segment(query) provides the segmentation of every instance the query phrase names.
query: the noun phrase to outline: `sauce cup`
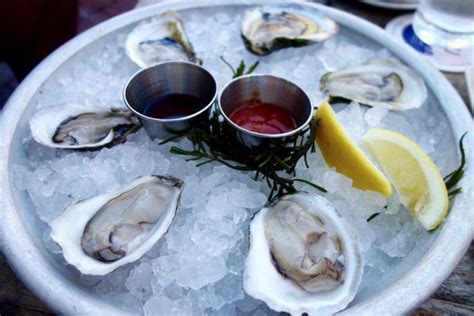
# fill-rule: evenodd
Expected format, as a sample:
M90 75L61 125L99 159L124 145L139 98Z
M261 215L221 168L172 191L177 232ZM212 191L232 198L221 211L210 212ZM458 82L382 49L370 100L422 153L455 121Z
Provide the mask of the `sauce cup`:
M129 109L136 114L142 123L148 135L152 138L164 139L171 136L171 134L179 134L188 130L199 122L208 121L211 109L217 97L217 84L214 78L207 70L200 66L193 63L181 61L171 61L169 62L162 62L141 70L134 74L125 86L123 93L124 102ZM200 100L199 104L186 104L186 107L195 107L195 111L188 115L174 118L159 118L150 116L145 113L150 106L159 106L159 100L166 96L172 94L178 94L191 96Z
M229 82L222 90L219 97L219 109L224 118L226 123L231 126L230 130L238 143L249 149L266 146L279 141L283 143L292 141L304 128L308 126L314 114L314 110L311 99L304 90L297 85L283 78L270 75L246 75L237 78ZM274 134L267 134L255 132L244 128L238 125L230 119L232 113L238 108L247 103L253 99L257 99L262 102L276 105L281 107L288 111L293 117L296 124L296 128L284 133Z

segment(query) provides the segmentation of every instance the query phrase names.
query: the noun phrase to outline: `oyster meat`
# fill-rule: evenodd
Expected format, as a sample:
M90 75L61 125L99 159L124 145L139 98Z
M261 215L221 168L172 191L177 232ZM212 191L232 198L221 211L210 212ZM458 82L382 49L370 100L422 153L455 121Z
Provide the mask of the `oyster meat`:
M46 108L39 111L34 114L29 123L31 132L34 139L39 143L48 147L68 149L94 149L108 146L125 141L127 136L140 128L141 124L138 119L132 112L125 109L111 108L104 108L71 104L61 106L55 106Z
M363 269L358 240L348 224L323 197L302 193L287 195L276 202L257 213L251 223L250 230L250 247L245 266L244 277L244 289L250 296L264 301L272 309L300 315L304 313L311 315L319 315L332 314L346 307L353 300L362 277Z
M268 7L258 7L247 10L244 15L241 28L242 36L247 47L250 51L258 55L265 55L282 48L303 46L322 41L327 39L338 31L338 26L334 21L314 10L305 11L294 8L274 7L270 6Z
M421 107L427 97L427 89L422 78L412 70L393 60L387 59L382 60L372 60L364 64L333 72L329 72L322 76L320 83L320 91L334 97L340 97L352 100L371 106L384 106L392 110L404 110Z
M201 62L196 56L192 46L187 37L182 23L178 14L170 11L163 14L156 18L144 22L140 24L128 35L125 45L127 55L134 63L143 68L159 62L172 60L189 61L200 64Z
M157 242L167 231L177 212L183 184L181 180L172 177L156 176L146 176L138 179L115 192L105 194L71 204L51 225L51 238L61 247L65 260L84 274L99 275L106 274L121 266L137 260Z

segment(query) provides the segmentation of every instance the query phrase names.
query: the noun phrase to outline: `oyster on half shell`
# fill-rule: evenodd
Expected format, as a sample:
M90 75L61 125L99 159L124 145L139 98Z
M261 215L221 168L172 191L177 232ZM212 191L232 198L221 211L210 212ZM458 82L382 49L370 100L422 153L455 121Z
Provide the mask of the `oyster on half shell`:
M188 39L179 15L175 12L169 11L155 18L141 23L128 35L125 45L126 53L130 59L140 67L144 68L159 62L172 60L189 61L200 64L201 62L196 56L191 43Z
M304 11L300 9L275 6L269 6L267 7L258 7L247 10L244 15L241 28L242 36L247 47L250 51L258 55L265 55L282 48L303 46L322 41L327 39L338 31L338 26L334 21L314 10Z
M285 196L273 204L265 208L255 215L250 225L250 247L245 266L244 277L244 289L250 296L264 301L272 309L300 315L304 313L311 315L319 315L332 314L346 307L353 300L362 277L363 269L358 240L348 224L323 197L302 193Z
M34 139L39 143L49 147L67 149L96 149L125 141L127 136L140 128L141 124L138 119L132 112L125 109L113 108L104 108L86 105L68 104L61 106L54 106L42 109L34 114L29 123L31 132Z
M106 274L121 266L137 260L155 244L167 231L177 212L183 184L181 180L172 177L156 176L146 176L138 179L115 192L103 194L98 196L71 204L51 225L51 238L61 247L63 255L67 262L73 265L83 274L100 275Z
M321 79L320 84L320 91L334 97L340 97L352 100L371 106L384 106L392 110L405 110L419 107L423 104L427 97L427 89L422 78L412 70L391 59L384 59L380 60L371 60L364 64L324 74Z

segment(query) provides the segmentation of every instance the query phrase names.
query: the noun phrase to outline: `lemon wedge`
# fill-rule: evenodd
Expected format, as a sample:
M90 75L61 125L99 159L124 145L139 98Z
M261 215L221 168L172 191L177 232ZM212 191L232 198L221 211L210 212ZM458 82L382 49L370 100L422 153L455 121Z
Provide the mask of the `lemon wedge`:
M430 157L414 142L401 134L390 130L378 128L372 129L363 136L363 140L369 151L391 179L400 196L400 201L422 225L427 230L432 230L442 223L447 214L449 203L447 190L442 176L437 167Z
M318 120L316 131L316 141L327 164L331 167L335 167L337 172L345 175L353 180L353 186L362 190L369 190L376 191L387 197L391 196L392 192L391 186L388 180L366 156L362 150L351 140L338 120L330 105L325 101L318 109L315 116Z

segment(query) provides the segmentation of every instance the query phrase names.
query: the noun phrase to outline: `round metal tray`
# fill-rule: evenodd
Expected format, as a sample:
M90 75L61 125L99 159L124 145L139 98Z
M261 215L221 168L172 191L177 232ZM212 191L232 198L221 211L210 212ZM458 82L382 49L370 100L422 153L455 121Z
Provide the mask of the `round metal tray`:
M26 194L14 188L12 165L23 154L22 141L18 126L24 126L35 109L31 101L36 93L41 93L42 84L63 64L86 47L118 29L167 10L204 9L215 5L215 1L203 1L198 3L168 3L147 7L124 14L99 25L73 39L48 57L25 79L12 96L4 109L0 143L0 245L11 266L20 278L43 302L56 311L67 314L125 314L129 312L102 300L69 278L65 272L67 268L56 262L41 241L43 226L24 202ZM388 33L368 22L349 14L332 8L310 3L300 3L301 6L312 6L331 17L340 24L359 33L390 50L395 56L422 75L427 85L443 107L451 128L451 132L456 140L466 131L470 131L466 138L465 145L468 158L465 176L459 185L463 187L463 193L454 199L449 216L433 242L424 253L420 253L414 262L398 275L385 282L381 290L368 297L360 299L343 312L347 314L387 314L407 312L428 297L449 275L464 254L472 239L474 217L472 212L474 165L472 158L474 143L473 123L467 110L461 99L449 82L435 69L415 53L394 40ZM228 1L220 1L219 5L236 6L262 4L267 1Z

